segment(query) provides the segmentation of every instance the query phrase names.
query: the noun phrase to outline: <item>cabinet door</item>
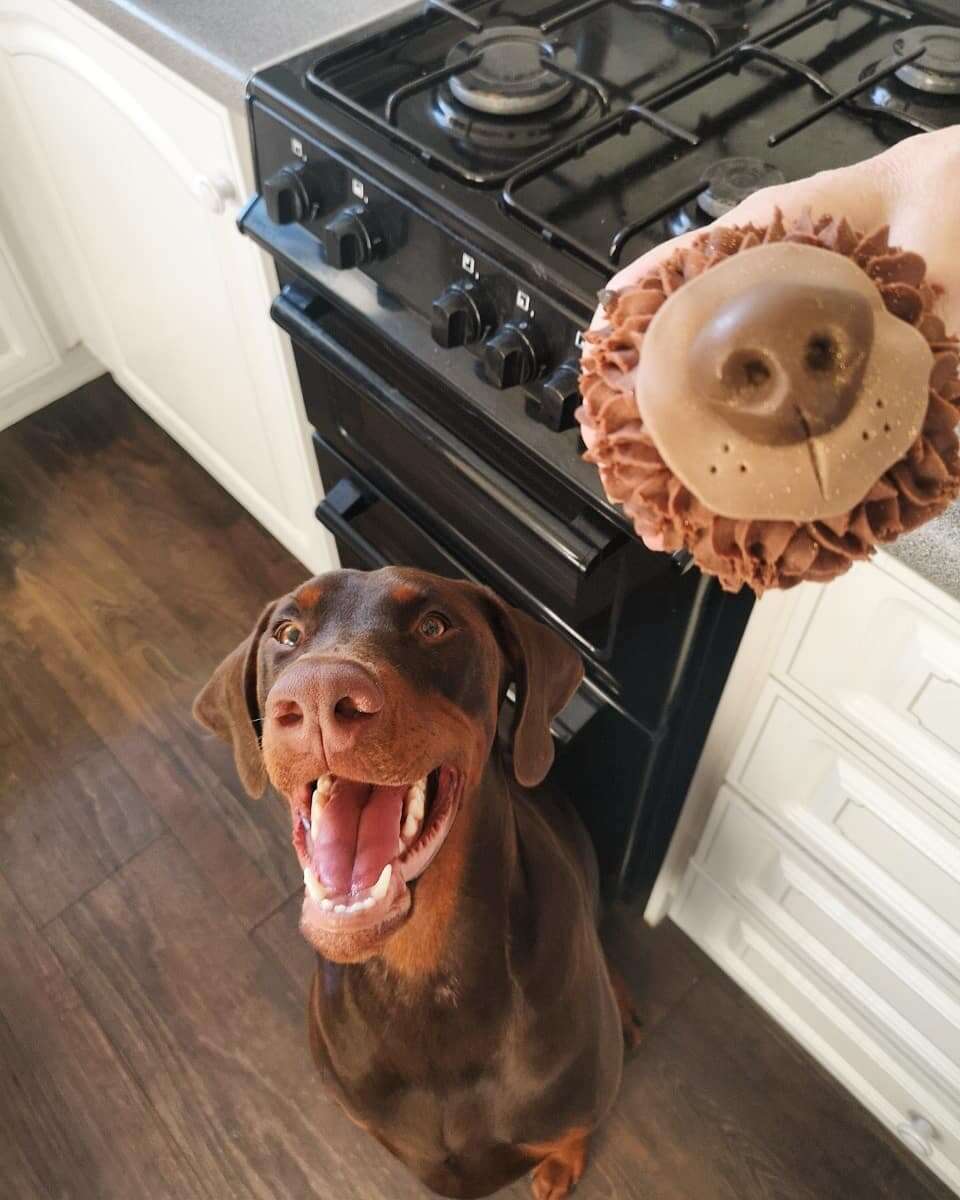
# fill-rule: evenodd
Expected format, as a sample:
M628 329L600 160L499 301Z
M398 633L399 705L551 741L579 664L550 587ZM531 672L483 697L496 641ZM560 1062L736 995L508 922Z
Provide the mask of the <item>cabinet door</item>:
M14 263L10 248L0 235L0 429L5 425L3 397L11 393L37 375L52 368L57 360L57 355L41 324L40 318L30 300L24 283Z
M21 140L25 169L8 178L20 204L47 203L49 218L64 246L58 283L67 290L83 340L110 369L119 383L291 549L309 561L317 480L310 466L295 380L269 327L267 278L256 250L238 235L231 216L241 184L227 113L69 6L38 0L25 15L14 0L0 0L0 46L6 52L12 89L30 136Z

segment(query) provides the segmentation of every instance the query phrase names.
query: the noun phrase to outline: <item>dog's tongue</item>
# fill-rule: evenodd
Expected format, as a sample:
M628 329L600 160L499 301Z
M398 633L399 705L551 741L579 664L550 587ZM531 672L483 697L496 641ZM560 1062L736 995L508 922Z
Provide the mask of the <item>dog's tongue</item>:
M336 894L369 887L376 882L385 865L393 860L397 853L405 787L376 786L344 779L336 779L316 829L311 829L314 865L322 884Z

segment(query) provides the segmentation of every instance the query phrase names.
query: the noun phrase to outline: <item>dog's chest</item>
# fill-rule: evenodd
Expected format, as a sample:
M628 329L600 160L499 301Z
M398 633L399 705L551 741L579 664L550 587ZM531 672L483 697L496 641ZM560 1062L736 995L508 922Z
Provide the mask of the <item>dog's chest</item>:
M311 1011L315 1046L327 1074L354 1115L377 1128L421 1141L424 1134L452 1150L450 1143L475 1138L480 1129L490 1129L494 1112L502 1109L503 1080L512 1070L506 1054L510 1011L509 995L486 994L482 1005L454 974L437 976L413 998L376 985L324 964L315 983Z

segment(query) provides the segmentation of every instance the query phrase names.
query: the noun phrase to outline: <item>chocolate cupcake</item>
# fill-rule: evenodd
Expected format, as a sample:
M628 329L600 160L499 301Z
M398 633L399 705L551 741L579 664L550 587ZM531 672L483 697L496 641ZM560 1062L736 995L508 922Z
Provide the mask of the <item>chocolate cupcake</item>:
M609 325L586 334L582 362L580 423L593 434L586 459L597 464L608 498L622 505L640 535L659 538L665 550L685 549L730 592L746 583L756 591L834 578L859 559L944 511L960 492L958 344L932 310L937 298L921 256L889 246L886 228L864 237L841 219L803 217L787 226L778 210L767 227L712 228L629 287L601 295Z

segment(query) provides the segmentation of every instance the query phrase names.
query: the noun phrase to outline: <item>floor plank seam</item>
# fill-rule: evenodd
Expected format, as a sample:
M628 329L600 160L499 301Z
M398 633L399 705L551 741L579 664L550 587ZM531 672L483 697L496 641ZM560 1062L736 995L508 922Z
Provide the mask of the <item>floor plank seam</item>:
M171 832L165 825L159 832L146 843L113 868L99 880L86 889L51 917L39 924L33 923L34 930L44 935L49 926L61 918L78 904L83 901L104 884L110 881L123 869L149 850ZM22 907L26 907L9 880L5 880L16 896Z
M196 1196L188 1199L192 1200L202 1197L206 1200L223 1200L209 1191L193 1161L188 1147L182 1143L157 1107L139 1074L124 1052L121 1045L112 1037L109 1027L105 1025L87 1001L74 974L72 974L56 948L45 936L44 942L63 971L66 978L70 980L76 990L88 1018L100 1031L132 1085L140 1094L147 1109L152 1115L161 1136L166 1138L173 1151L181 1161L182 1167L190 1173L197 1188Z
M278 914L292 898L302 893L302 886L294 889L287 895L270 911L248 928L247 933L251 936L259 930L261 926Z
M203 867L194 857L186 840L180 836L176 829L170 828L167 832L182 850L197 872L209 885L222 901L225 907L225 916L234 922L236 926L244 936L250 937L255 927L250 925L242 916L231 908L231 897L222 892L215 881L210 878ZM268 883L272 882L259 865L252 859L247 858L250 866L258 872ZM287 896L281 901L279 908L291 897ZM238 853L245 853L238 843ZM262 920L258 918L256 925L262 924ZM273 915L274 909L268 915Z

